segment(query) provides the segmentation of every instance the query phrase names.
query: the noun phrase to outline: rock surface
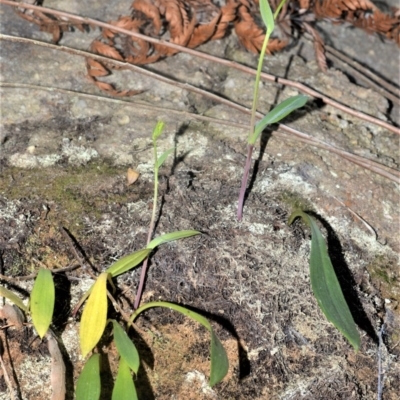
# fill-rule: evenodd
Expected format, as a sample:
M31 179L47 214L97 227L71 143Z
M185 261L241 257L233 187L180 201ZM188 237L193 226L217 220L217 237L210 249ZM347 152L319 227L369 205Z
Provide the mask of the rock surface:
M87 80L84 59L63 52L2 41L2 81L21 85L17 87L1 87L1 108L0 253L5 276L28 275L41 264L53 269L65 267L77 260L59 226L67 228L99 272L120 257L145 246L153 198L153 151L150 136L157 120L164 120L166 128L159 142L159 152L175 146L174 153L160 173L162 208L155 235L183 229L199 229L204 235L163 246L153 255L143 301L160 299L188 305L209 315L228 352L231 368L227 378L213 389L207 389L209 337L204 331L170 312L151 311L139 322L138 346L145 362L136 381L141 398L300 399L376 399L377 387L377 332L384 321L386 329L381 354L386 373L384 386L385 399L394 399L400 390L399 341L400 317L399 252L399 185L326 151L298 142L295 138L265 137L266 147L255 152L256 165L241 224L236 219L237 198L246 152L246 130L194 119L192 112L247 125L249 116L200 96L126 70L114 74L107 80L121 86L145 91L131 99L109 99ZM322 223L334 265L362 337L362 347L358 355L324 317L313 298L309 282L308 261L310 247L309 232L300 222L289 228L286 222L291 211L298 206L315 212ZM362 121L329 106L321 108L309 105L287 123L295 128L334 145L397 169L399 165L399 137L384 129ZM384 119L389 102L379 94L350 82L342 72L332 69L325 74L318 70L316 63L287 52L266 59L265 71L282 76L288 68L287 78L301 82L366 113ZM167 76L210 90L243 105L252 106L253 77L182 53L148 67ZM29 350L25 348L35 335L30 328L24 334L10 328L7 333L22 398L41 399L49 388L49 357L38 342ZM125 13L129 5L119 2L66 2L52 1L45 5L106 21ZM77 323L64 317L55 322L68 355L70 387L82 368L77 339ZM59 282L58 291L67 300L63 307L73 307L92 281L81 268ZM1 6L2 33L49 40L49 36ZM257 58L243 51L233 37L203 46L201 50L254 66ZM272 104L298 92L265 82L261 86L259 110L267 112ZM140 271L134 271L118 279L123 307L128 311L132 306ZM60 44L85 49L97 33L83 34L76 32L66 34ZM125 175L129 166L141 173L138 183L127 187ZM110 358L109 371L116 371L116 350L104 348ZM389 43L381 48L389 55L399 50ZM9 398L2 380L0 398ZM366 35L358 31L355 40L363 41ZM40 364L41 376L34 375Z

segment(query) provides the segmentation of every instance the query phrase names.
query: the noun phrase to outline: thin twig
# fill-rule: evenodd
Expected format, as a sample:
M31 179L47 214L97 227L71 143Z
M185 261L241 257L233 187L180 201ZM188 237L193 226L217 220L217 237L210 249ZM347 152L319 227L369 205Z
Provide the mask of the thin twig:
M63 227L61 227L61 231L63 235L66 239L68 243L70 248L72 251L74 255L76 260L85 271L89 274L91 278L95 280L97 279L96 277L90 269L86 267L86 264L89 264L93 269L93 267L89 262L85 262L80 256L77 250L76 249L76 245L73 240L69 232Z
M384 383L382 368L382 355L383 341L382 336L384 332L384 326L385 324L383 323L378 333L379 342L378 347L378 387L377 400L381 400L382 398L383 389Z
M248 125L234 122L227 120L205 116L182 110L178 110L166 107L156 106L151 104L125 99L110 97L103 95L93 94L61 88L42 86L22 83L0 82L0 87L9 88L24 88L34 90L39 90L63 93L82 97L94 100L105 101L118 104L130 105L135 108L139 108L171 114L181 115L190 119L195 119L206 122L238 128L248 131ZM228 101L227 105L231 106ZM191 87L187 90L191 91ZM239 110L247 113L247 111Z
M127 332L131 326L134 330L142 334L143 336L143 331L138 326L135 322L131 321L130 318L124 311L117 302L116 300L111 293L107 290L107 295L113 305L121 315L127 325Z
M10 277L2 274L0 274L0 280L6 281L8 282L15 283L15 281L23 281L35 279L37 275L37 273L35 273L30 275L24 276L14 276ZM78 268L82 265L80 264L75 264L67 267L54 270L51 270L52 273L59 273L68 272ZM34 261L38 261L36 260L34 259Z
M371 78L365 75L365 72L358 71L359 65L357 68L353 65L347 62L336 56L337 55L333 53L329 54L328 58L330 58L334 61L343 64L347 68L351 70L351 73L359 79L364 81L367 85L383 96L390 100L395 104L400 105L400 98L377 83ZM362 67L364 71L368 69Z
M0 3L16 7L36 10L65 18L80 23L109 29L112 31L117 32L153 43L165 46L201 58L242 71L251 75L256 75L256 70L238 63L224 59L171 43L167 41L150 37L142 34L137 33L86 17L81 17L76 15L39 6L16 2L8 0L0 0ZM351 108L332 99L301 83L278 77L271 74L262 73L261 77L266 80L295 88L304 93L321 100L325 103L330 105L346 113L385 128L395 133L400 135L400 129L388 123L377 118ZM5 38L11 40L12 36L6 35L0 35L0 39ZM123 67L127 68L126 65L133 65L126 63L121 63ZM94 59L100 59L89 55L84 57L90 57ZM63 46L53 46L61 48L65 46Z
M3 373L3 376L7 387L10 394L10 398L11 400L15 400L14 392L11 381L8 374L1 352L0 353L0 362ZM0 344L1 346L1 342Z
M2 334L1 333L2 347L3 347L2 351L2 355L6 354L8 361L9 366L11 370L12 374L13 381L15 386L15 391L13 391L13 395L14 395L16 391L16 398L20 399L21 397L21 392L20 387L14 366L14 364L13 360L11 356L10 348L7 336L7 329L1 330ZM15 395L14 398L15 400Z
M333 198L344 207L357 219L363 224L372 235L376 241L377 239L378 241L378 236L376 231L367 221L354 211L338 198L337 197L332 195Z
M383 88L394 95L397 95L397 101L399 101L400 92L399 94L400 89L394 85L390 83L359 63L341 52L328 45L325 45L326 50L333 55L353 68L359 71L369 78L377 83Z
M116 300L110 292L111 291L107 290L107 295L108 297L111 301L113 305L121 315L126 322L130 325L131 324L130 321L129 316L126 315L124 311L119 305Z

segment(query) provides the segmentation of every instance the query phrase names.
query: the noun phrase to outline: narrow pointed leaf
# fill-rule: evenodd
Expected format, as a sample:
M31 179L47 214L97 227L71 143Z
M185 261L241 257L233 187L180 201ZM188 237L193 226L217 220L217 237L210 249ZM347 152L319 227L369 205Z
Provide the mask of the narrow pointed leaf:
M282 8L286 1L287 0L281 0L281 1L275 11L273 16L274 20L276 20L280 11Z
M158 121L155 128L154 129L152 135L152 140L155 141L157 140L162 133L165 125L164 122L160 121Z
M164 302L150 302L138 308L131 317L131 323L135 320L140 313L147 309L154 307L165 307L179 312L202 324L206 329L210 331L211 337L211 350L210 348L211 364L210 379L209 384L211 387L220 382L227 374L229 366L227 355L219 339L214 332L211 325L205 317L186 308L172 303Z
M0 295L1 297L5 297L13 303L22 310L26 312L28 312L29 309L28 308L22 301L18 296L9 290L1 286L0 287Z
M107 318L107 282L109 274L107 272L103 272L97 279L92 288L92 290L84 308L80 324L80 332L79 330L81 352L84 358L97 345L105 329Z
M312 238L311 241L310 267L310 279L314 295L321 309L327 318L347 339L357 352L360 345L360 338L352 315L345 299L328 254L326 243L314 219L307 214L301 211L296 211L291 214L289 221L290 225L297 217L301 217L310 226Z
M78 379L76 389L76 400L99 400L101 391L100 368L100 354L93 354L86 363Z
M121 358L119 364L118 372L114 386L112 394L112 400L136 400L138 399L136 391L133 380L131 375L129 366L123 358Z
M160 155L157 159L157 168L160 168L165 161L169 155L170 154L174 151L174 148L170 148Z
M30 307L33 324L40 337L43 338L49 328L52 318L54 309L55 297L55 289L51 271L41 268L40 269L34 283L30 298Z
M271 34L273 32L275 23L274 22L274 17L268 1L269 0L260 0L260 11L262 18L263 22L267 29L267 33Z
M162 235L152 240L147 246L148 249L153 249L160 245L168 242L177 240L201 234L201 232L193 230L183 230Z
M266 127L267 126L278 122L284 118L295 110L302 107L307 103L308 97L303 95L298 95L289 98L285 100L278 105L256 124L254 132L249 140L249 144L255 144L255 143L259 136Z
M120 259L110 266L105 272L109 273L113 278L137 266L151 253L152 249L147 248L135 252Z
M137 374L139 367L139 355L137 350L135 346L127 334L119 324L116 320L111 320L113 327L114 340L119 354L133 372Z

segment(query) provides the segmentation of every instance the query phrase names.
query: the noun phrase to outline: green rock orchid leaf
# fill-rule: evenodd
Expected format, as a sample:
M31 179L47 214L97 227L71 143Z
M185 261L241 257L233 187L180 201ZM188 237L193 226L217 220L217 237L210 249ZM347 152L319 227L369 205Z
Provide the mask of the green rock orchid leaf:
M112 400L137 400L138 398L137 394L131 374L129 366L123 358L121 358L119 364L118 372L114 386L112 394Z
M113 327L114 340L118 351L121 357L127 364L132 371L137 374L139 367L139 355L137 350L135 346L126 333L118 323L117 321L111 320Z
M106 271L108 273L113 277L115 277L137 266L151 253L152 249L147 248L135 252L120 259L110 266Z
M33 287L30 298L30 308L33 324L40 337L43 338L50 326L53 314L55 301L55 289L52 274L50 270L42 268L40 268Z
M28 312L29 309L28 308L18 296L9 290L1 286L0 287L0 296L5 297L13 303L22 310L26 312Z
M294 211L289 218L289 225L299 216L310 226L312 239L311 240L310 269L310 277L312 289L319 306L328 320L342 333L354 348L357 352L360 346L360 338L353 318L345 299L328 253L325 241L314 219L307 214L301 211Z
M166 234L162 235L152 240L147 246L148 249L153 249L162 244L173 241L201 234L201 232L193 230L184 230L182 231L173 232Z
M80 328L79 333L81 350L83 357L86 357L89 352L97 345L104 331L106 325L107 319L108 300L107 297L107 282L110 276L107 272L103 272L97 279L92 289L83 311L80 323Z
M209 384L211 387L220 382L226 375L228 371L229 364L226 352L208 320L199 314L181 306L172 303L164 302L150 302L138 308L130 319L132 323L140 313L147 309L155 307L162 307L171 309L179 312L203 325L211 334L211 350L210 348L211 364L210 379Z
M101 392L100 367L100 354L93 354L86 363L78 379L76 389L76 400L99 400Z

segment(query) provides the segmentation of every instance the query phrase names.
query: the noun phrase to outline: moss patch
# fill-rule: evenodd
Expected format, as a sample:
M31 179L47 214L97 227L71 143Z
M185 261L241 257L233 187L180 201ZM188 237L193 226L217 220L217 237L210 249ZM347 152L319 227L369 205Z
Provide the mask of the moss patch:
M125 168L116 167L107 162L93 162L84 166L74 167L54 167L50 169L41 169L23 170L16 168L11 168L1 175L0 184L0 190L7 199L18 200L23 198L40 199L43 203L43 207L47 206L51 208L51 204L56 204L58 217L69 222L75 226L80 227L83 215L99 216L99 211L103 205L109 202L126 202L128 193L124 190L123 184Z
M382 297L388 299L395 300L396 302L400 302L400 284L398 264L395 260L388 259L381 256L377 256L367 267L367 269L371 277L372 282L375 287L379 288Z

